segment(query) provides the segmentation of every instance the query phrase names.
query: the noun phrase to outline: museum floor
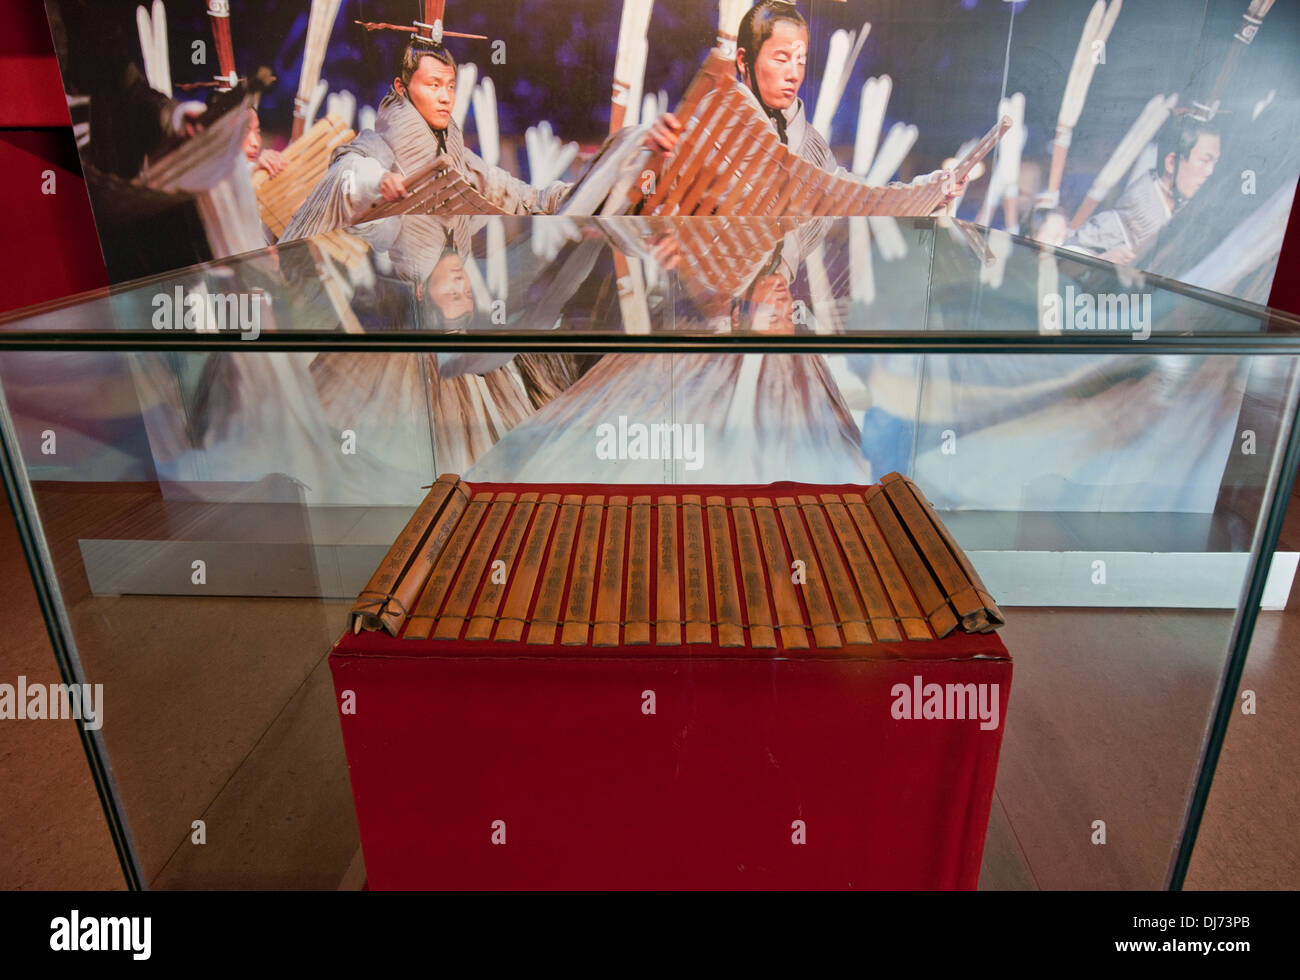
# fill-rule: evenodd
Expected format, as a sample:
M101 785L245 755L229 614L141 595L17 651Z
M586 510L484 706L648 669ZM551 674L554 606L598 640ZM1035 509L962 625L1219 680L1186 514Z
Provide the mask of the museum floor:
M146 879L153 888L359 888L364 878L326 655L346 616L347 603L288 599L104 598L91 596L83 576L65 574L64 588L86 670L93 679L112 678L103 732ZM1154 888L1162 883L1207 716L1207 694L1217 678L1231 615L1220 611L1016 609L1003 635L1016 670L981 880L982 889ZM1300 735L1294 723L1300 700L1300 614L1294 603L1286 612L1261 614L1242 686L1258 694L1257 715L1234 714L1186 885L1198 889L1268 889L1300 887L1300 784L1294 769ZM122 887L122 879L72 721L0 728L0 854L0 888L106 889ZM0 582L11 599L0 655L0 678L57 683L57 672L8 510L0 522ZM72 489L42 501L58 567L74 568L80 518L113 505L113 501ZM1300 507L1293 501L1281 542L1283 550L1300 550ZM201 848L189 845L191 820L204 819L210 840ZM1089 840L1093 819L1107 820L1108 842L1101 848Z

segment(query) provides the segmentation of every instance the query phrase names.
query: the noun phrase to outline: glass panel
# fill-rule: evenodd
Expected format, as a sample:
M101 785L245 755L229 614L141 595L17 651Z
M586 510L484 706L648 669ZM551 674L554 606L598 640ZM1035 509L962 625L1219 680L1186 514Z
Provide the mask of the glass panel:
M233 349L176 351L130 338L127 350L57 350L111 306L117 328L149 311L158 286L144 284L9 323L9 329L51 331L44 349L0 351L0 383L67 616L67 632L88 682L104 685L106 708L101 736L145 885L163 888L335 888L364 880L352 792L327 653L347 627L350 606L437 475L456 472L471 482L744 484L783 481L868 484L896 471L916 480L1008 616L1002 635L1016 665L981 881L982 888L1157 888L1167 883L1225 670L1242 626L1242 598L1281 479L1298 399L1292 320L1122 272L1085 258L954 224L859 219L821 223L590 222L538 249L545 218L506 229L506 277L489 273L486 229L465 248L436 237L405 280L401 250L368 251L345 299L332 298L317 265L295 280L289 248L192 271L188 285L259 281L273 298L274 330L339 330L316 350L278 351L253 341ZM714 348L630 352L608 338L582 351L360 350L373 328L415 338L452 331L546 331L558 342L618 333L719 341ZM1096 350L1067 347L1072 331L1042 332L1043 295L1079 296L1138 296L1139 330L1096 330ZM806 336L807 351L762 352L764 342ZM721 346L736 331L761 340L741 353ZM1183 353L1156 346L1172 336L1204 339ZM408 218L395 232L421 236L434 230ZM969 342L978 334L1006 344L994 353ZM1058 288L1044 294L1040 275L1050 262ZM635 426L664 435L637 449ZM506 324L493 324L492 302L504 295ZM1106 822L1107 847L1093 845L1094 821ZM467 259L482 267L485 305Z
M1178 283L1111 265L1089 255L948 219L858 218L453 218L405 215L116 287L104 296L49 305L0 318L7 331L85 334L85 342L127 331L141 345L248 341L281 334L330 333L329 345L364 346L381 335L395 344L426 344L431 336L486 339L505 335L570 344L588 335L711 338L739 334L754 339L779 336L783 346L824 346L826 336L869 338L926 333L928 344L959 347L975 333L1041 340L1045 348L1066 340L1116 346L1134 339L1190 340L1263 333L1295 336L1296 318Z

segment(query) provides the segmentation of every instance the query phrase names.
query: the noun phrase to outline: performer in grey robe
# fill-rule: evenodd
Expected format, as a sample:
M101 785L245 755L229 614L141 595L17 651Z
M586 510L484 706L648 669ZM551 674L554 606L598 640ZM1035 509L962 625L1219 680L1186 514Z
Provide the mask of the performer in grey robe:
M1159 168L1143 174L1130 183L1111 209L1095 214L1066 239L1065 246L1092 252L1119 264L1132 264L1149 253L1161 231L1200 189L1213 173L1221 152L1221 138L1212 127L1189 116L1174 117L1167 123L1158 140Z
M375 129L362 132L355 140L334 150L329 171L295 214L279 241L289 241L352 224L363 210L381 201L395 201L407 194L407 178L442 157L471 183L479 193L507 213L521 215L554 213L573 185L556 181L542 191L487 163L465 146L463 134L450 113L455 100L456 63L445 47L416 39L406 46L399 59L393 85L379 106Z
M799 157L831 173L839 168L826 141L811 125L798 93L806 72L809 32L807 23L793 4L770 0L761 0L741 20L735 65L753 104L767 114L777 135ZM597 156L564 208L566 214L621 214L630 189L640 180L654 153L672 154L686 126L704 116L718 94L716 89L703 97L690 120L684 122L671 112L663 114L654 123L616 133ZM759 148L752 143L738 164L738 170Z
M799 158L844 180L861 180L839 165L824 137L812 125L799 92L805 77L810 34L808 24L794 4L775 0L761 0L744 15L739 26L735 63L742 91L751 104L767 116L777 137ZM631 189L641 181L654 153L673 154L684 131L699 127L722 92L716 88L701 98L690 119L682 121L674 113L665 113L651 125L619 132L606 144L563 207L566 214L622 214ZM741 152L732 169L733 173L750 172L750 162L761 152L758 142L749 142ZM951 188L940 210L964 192L965 181ZM704 126L695 141L707 147L714 133ZM721 150L714 148L705 155L709 161Z

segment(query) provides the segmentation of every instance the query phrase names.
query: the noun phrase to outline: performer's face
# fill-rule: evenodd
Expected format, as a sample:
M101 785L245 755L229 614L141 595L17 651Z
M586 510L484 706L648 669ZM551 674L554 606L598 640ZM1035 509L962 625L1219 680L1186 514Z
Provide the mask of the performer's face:
M1221 152L1221 142L1218 135L1202 132L1187 159L1182 161L1180 166L1175 166L1174 154L1170 154L1166 162L1166 172L1174 176L1178 193L1185 199L1191 199L1213 173Z
M786 109L794 103L805 76L809 36L806 28L789 21L781 20L774 23L772 35L763 43L754 63L754 76L758 91L764 103L771 108ZM750 55L741 48L737 54L743 75L743 64L748 62Z
M399 79L394 79L394 86L399 93L407 95L419 113L432 128L440 130L448 129L455 100L456 80L456 70L431 56L420 58L419 65L408 86L404 87Z
M446 320L454 321L474 311L474 300L471 285L459 255L450 254L441 259L428 278L425 298L434 304Z

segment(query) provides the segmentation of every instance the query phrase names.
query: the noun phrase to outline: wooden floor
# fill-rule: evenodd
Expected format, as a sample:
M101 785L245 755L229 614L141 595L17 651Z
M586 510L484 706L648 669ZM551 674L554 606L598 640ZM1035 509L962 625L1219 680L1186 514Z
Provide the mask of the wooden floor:
M103 734L146 881L156 888L332 888L359 881L357 832L325 654L346 619L346 603L283 599L101 598L89 595L75 541L135 519L159 503L135 490L65 487L43 497L42 507L85 670L92 680L111 678ZM1231 615L1217 611L1011 609L1004 638L1015 659L1015 675L981 882L984 889L1160 888L1165 880L1231 627ZM1300 780L1294 765L1300 741L1294 722L1300 703L1300 613L1262 613L1242 686L1256 693L1257 714L1234 713L1187 883L1198 889L1267 889L1300 887ZM0 888L121 888L122 880L73 722L0 723L0 854ZM0 681L57 682L58 676L8 510L0 521L0 583L11 600L6 632L0 642ZM1285 550L1300 550L1300 506L1282 536ZM201 848L189 842L194 820L204 821L209 841ZM1094 821L1105 821L1106 844L1093 844Z

